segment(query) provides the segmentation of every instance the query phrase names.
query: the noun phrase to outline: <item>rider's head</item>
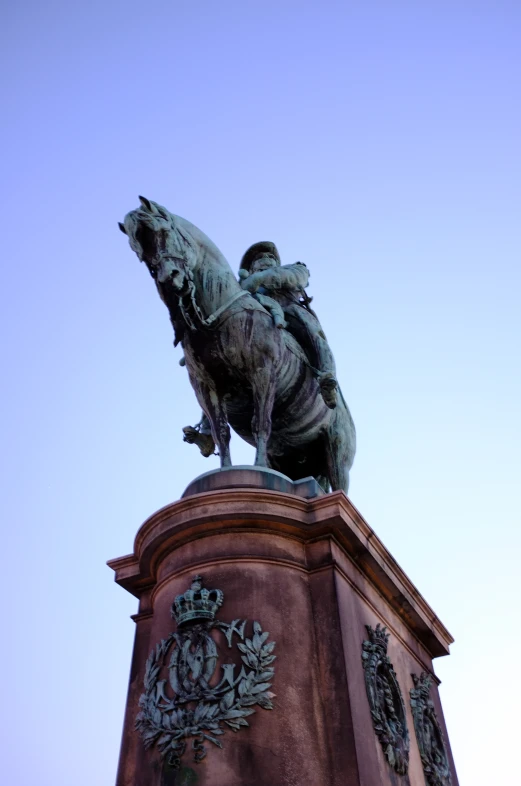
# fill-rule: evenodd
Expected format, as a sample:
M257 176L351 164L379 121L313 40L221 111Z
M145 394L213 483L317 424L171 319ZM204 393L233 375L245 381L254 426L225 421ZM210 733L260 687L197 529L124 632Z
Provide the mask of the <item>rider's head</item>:
M274 266L280 266L281 263L279 254L275 244L270 241L262 241L252 245L245 253L241 261L240 270L245 272L249 275L259 271L267 269Z

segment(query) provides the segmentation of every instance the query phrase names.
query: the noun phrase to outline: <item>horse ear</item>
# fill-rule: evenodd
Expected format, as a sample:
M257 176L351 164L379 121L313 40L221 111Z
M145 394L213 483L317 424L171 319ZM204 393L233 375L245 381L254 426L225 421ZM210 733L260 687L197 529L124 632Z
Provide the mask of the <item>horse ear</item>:
M118 221L118 225L122 233L123 233L126 235L128 234L125 228L123 223L119 222Z
M151 204L149 200L142 196L137 197L140 201L143 207L145 207L149 212L153 212L153 209Z

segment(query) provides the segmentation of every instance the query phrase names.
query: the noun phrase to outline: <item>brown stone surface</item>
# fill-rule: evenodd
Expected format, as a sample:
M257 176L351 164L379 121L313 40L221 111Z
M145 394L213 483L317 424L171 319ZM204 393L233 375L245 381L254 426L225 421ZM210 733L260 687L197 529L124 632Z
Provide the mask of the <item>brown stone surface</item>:
M256 488L220 489L190 496L157 512L144 523L136 537L134 554L108 563L116 571L116 581L140 599L117 786L169 786L177 782L161 774L159 756L154 749L145 751L134 726L147 656L155 644L176 628L169 611L174 597L187 589L194 573L202 573L207 587L218 587L225 593L219 619L257 619L277 644L273 686L275 710L257 709L249 728L224 734L222 751L209 744L208 756L199 764L192 763L188 749L182 762L194 769L198 786L310 786L425 786L409 703L411 672L433 671L432 658L447 654L451 636L342 491L308 500L292 494ZM361 662L362 643L367 637L365 625L385 624L391 634L388 653L396 671L406 706L411 746L409 776L399 776L390 769L373 729ZM437 690L431 690L443 728L443 718ZM458 784L453 770L453 786Z

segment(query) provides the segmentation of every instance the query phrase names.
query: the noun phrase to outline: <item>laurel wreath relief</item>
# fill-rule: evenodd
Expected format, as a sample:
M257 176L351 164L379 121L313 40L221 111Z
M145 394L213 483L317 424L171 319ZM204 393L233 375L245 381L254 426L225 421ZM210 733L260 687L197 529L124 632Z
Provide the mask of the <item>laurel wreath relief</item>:
M427 672L423 672L419 675L411 674L415 686L410 692L410 701L416 735L425 777L428 786L451 786L451 776L449 760L442 730L434 708L434 704L429 694L432 683L432 678Z
M387 644L388 636L386 629L377 625L375 631L371 626L366 625L370 640L364 641L362 647L362 661L365 673L366 690L374 729L386 757L391 767L400 775L407 775L409 760L409 739L404 702L394 668L387 654Z
M255 713L255 704L266 710L273 709L272 699L276 695L269 691L274 673L272 664L276 657L273 653L275 642L267 643L269 632L263 632L259 622L253 622L253 638L244 638L246 621L235 620L231 623L216 622L206 626L198 625L183 636L173 633L158 643L146 662L144 682L145 691L140 698L139 703L141 709L136 719L136 729L140 732L146 748L156 746L162 757L167 757L168 764L175 768L180 768L181 758L186 750L187 739L191 738L194 762L200 762L206 755L206 740L221 748L222 744L218 737L224 734L226 725L235 732L249 725L246 718ZM169 666L170 671L179 656L194 660L190 653L198 633L213 643L208 633L212 627L220 629L225 635L230 649L234 633L242 640L237 643L243 665L237 679L223 667L224 677L214 689L209 686L195 697L193 691L180 689L172 700L165 695L166 680L159 679L167 655L172 649L172 655Z

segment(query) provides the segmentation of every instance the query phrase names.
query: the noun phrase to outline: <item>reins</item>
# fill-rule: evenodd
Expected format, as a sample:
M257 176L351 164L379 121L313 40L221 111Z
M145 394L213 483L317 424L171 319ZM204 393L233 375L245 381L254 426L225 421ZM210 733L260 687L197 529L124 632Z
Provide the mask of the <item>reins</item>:
M245 290L241 290L237 292L222 305L207 317L204 316L196 300L195 293L196 288L193 280L193 276L191 270L186 270L185 274L188 280L188 292L193 310L201 326L205 328L210 328L216 323L219 317L229 309L232 304L245 295L250 293ZM197 328L183 303L183 297L179 295L179 302L181 311L184 319L188 327L192 330L196 330Z

